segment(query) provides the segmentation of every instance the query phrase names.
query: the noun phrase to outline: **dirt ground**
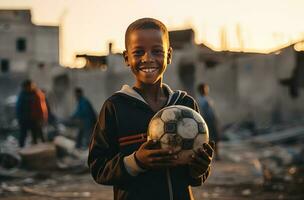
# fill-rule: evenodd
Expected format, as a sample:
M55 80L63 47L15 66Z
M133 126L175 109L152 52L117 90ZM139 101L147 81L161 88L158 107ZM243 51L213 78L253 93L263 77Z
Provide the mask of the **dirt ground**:
M248 166L242 163L233 163L222 161L213 162L213 172L207 181L203 186L193 188L193 193L196 199L217 200L241 200L245 199L260 200L273 200L277 199L296 200L304 200L303 183L299 184L288 182L279 182L267 184L261 184L254 180L253 179L248 171ZM1 180L0 199L7 200L52 200L56 199L61 200L69 199L106 200L113 200L112 188L109 186L103 186L95 183L88 172L77 174L73 174L66 171L62 172L57 171L52 173L38 173L30 178L21 179Z

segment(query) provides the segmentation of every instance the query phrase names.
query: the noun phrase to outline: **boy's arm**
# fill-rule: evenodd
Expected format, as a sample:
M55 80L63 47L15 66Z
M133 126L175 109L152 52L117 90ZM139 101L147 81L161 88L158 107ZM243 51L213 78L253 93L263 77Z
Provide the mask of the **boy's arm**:
M118 185L123 184L129 182L133 178L127 171L124 166L124 162L123 160L125 155L122 155L119 151L119 146L116 137L116 123L115 110L111 102L106 101L101 111L93 133L92 139L90 144L89 151L88 164L92 175L94 179L97 183L108 185Z

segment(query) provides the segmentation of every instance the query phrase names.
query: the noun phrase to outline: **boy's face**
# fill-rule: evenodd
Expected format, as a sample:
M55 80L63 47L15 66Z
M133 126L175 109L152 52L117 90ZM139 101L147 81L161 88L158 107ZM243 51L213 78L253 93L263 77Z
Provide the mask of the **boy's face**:
M152 29L139 29L141 30L136 30L131 33L128 39L127 48L124 54L125 62L131 69L136 78L136 84L154 84L162 79L164 71L165 72L167 65L171 63L172 48L168 46L168 41L160 30Z
M25 91L30 92L34 90L35 86L33 83L29 83L29 84L25 86Z
M209 87L210 86L207 85L203 86L202 90L204 91L202 91L205 96L207 96L209 93Z

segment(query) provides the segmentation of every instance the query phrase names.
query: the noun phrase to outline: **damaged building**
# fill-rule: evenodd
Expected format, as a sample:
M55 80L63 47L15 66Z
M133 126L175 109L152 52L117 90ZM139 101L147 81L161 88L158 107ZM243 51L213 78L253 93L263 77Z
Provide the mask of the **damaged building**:
M290 121L304 117L303 95L304 77L304 51L296 51L293 44L266 54L242 52L222 51L216 51L204 44L195 44L195 34L192 29L169 31L171 45L173 49L173 61L168 67L164 77L164 82L168 84L174 89L182 89L197 98L197 85L202 82L209 83L211 90L210 95L214 101L217 114L220 120L221 126L247 121L254 122L256 127L266 127L272 124ZM94 108L98 111L106 98L121 88L123 84L133 85L133 76L125 65L122 54L112 52L112 44L109 44L109 53L105 55L77 55L75 59L86 59L86 65L81 69L75 69L59 67L59 26L35 26L31 21L30 10L5 10L0 12L1 28L1 45L0 49L1 71L1 100L3 101L9 97L17 94L20 82L24 77L29 77L35 81L39 87L47 91L49 101L55 115L61 118L68 117L73 111L75 104L73 90L77 85L83 88L87 97L92 101ZM4 87L4 83L8 83L10 78L9 87Z
M32 22L30 10L11 10L0 10L0 89L0 111L8 114L11 113L10 108L3 108L3 104L9 107L16 101L16 95L19 91L21 82L27 78L35 79L40 88L49 91L51 90L51 77L47 75L51 68L59 66L59 26L49 26L37 25ZM11 121L3 119L3 115L0 116L0 121ZM36 77L41 75L44 77L40 79L36 79ZM48 79L48 81L39 81L43 79Z
M209 83L211 90L210 95L214 100L216 110L222 125L245 121L253 121L257 127L266 127L272 124L294 120L304 117L304 105L303 107L304 95L303 90L304 86L303 82L304 76L303 51L296 51L293 44L276 50L267 54L224 51L215 51L203 44L196 44L194 41L194 32L191 28L186 30L170 31L170 43L174 50L172 64L168 66L164 82L169 84L173 89L183 89L195 97L198 95L196 89L197 85L202 82ZM110 53L109 55L101 56L80 55L76 56L87 60L85 68L89 69L96 68L103 69L101 79L97 82L100 87L104 89L103 100L115 91L119 89L122 84L132 84L133 80L132 75L124 64L122 55Z

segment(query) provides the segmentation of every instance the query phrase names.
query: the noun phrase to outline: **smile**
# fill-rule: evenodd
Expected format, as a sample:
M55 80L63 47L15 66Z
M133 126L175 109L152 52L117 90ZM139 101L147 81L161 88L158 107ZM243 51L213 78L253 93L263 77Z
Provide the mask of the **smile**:
M146 73L152 73L158 70L156 69L158 68L142 68L140 69L139 70Z

